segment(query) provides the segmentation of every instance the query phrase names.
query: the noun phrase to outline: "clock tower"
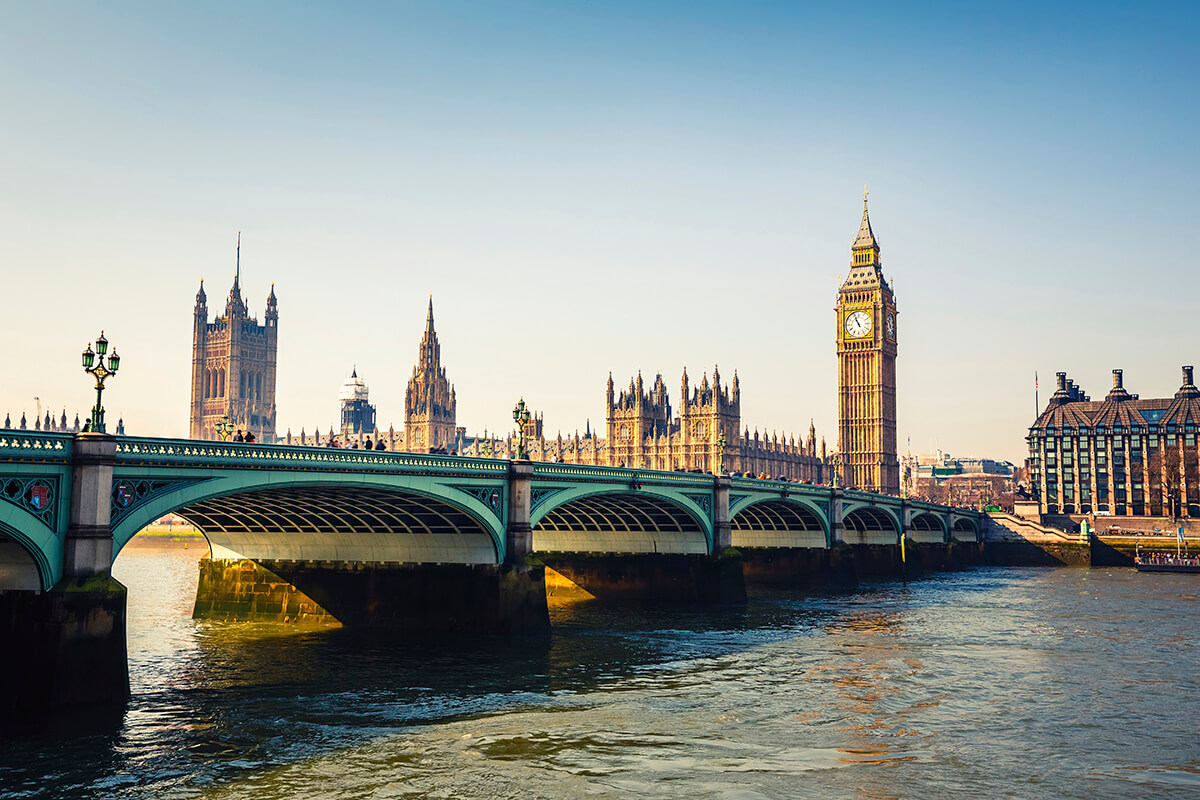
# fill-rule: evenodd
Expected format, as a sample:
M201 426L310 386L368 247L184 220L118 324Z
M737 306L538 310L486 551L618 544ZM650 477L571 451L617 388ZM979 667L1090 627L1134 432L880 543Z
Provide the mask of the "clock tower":
M896 390L897 316L894 295L882 272L879 245L872 231L867 210L867 194L864 190L864 206L861 224L852 248L850 271L839 289L836 311L837 328L839 444L841 482L843 486L896 495L900 493L899 466L897 455Z

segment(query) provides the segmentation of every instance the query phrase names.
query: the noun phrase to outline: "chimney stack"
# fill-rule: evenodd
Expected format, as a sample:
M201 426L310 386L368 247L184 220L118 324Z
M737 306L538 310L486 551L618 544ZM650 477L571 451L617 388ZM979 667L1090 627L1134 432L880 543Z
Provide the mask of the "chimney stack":
M1113 389L1119 389L1123 388L1123 369L1115 369L1112 371L1113 377Z

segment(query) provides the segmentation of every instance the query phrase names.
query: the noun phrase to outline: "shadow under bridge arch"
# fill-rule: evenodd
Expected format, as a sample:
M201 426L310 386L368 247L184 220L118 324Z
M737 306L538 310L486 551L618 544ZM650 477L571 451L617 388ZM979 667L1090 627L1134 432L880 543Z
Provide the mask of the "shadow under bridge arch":
M785 500L765 500L738 509L730 519L733 548L825 548L828 544L828 525L818 513L801 503Z
M974 520L964 517L959 517L953 522L952 536L955 541L969 541L973 542L978 540L978 528Z
M200 529L209 541L213 558L379 563L498 564L502 558L502 545L495 532L475 517L447 500L423 494L374 486L297 485L264 488L206 497L181 506L174 511Z
M667 497L643 491L639 492L606 492L566 498L533 520L532 543L534 552L708 554L711 550L711 530L692 510Z
M874 506L864 505L843 512L844 541L850 544L899 544L899 526L895 517L887 511Z
M945 525L941 517L933 512L921 512L912 514L909 536L912 541L931 543L944 541L946 537Z

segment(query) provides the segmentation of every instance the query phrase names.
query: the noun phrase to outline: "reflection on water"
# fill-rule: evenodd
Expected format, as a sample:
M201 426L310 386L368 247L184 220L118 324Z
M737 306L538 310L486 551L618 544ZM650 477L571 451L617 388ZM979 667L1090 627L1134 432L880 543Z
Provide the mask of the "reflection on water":
M7 797L228 798L339 797L470 798L762 798L1195 797L1200 788L1194 721L1199 711L1194 624L1196 585L1192 576L1143 575L1127 570L986 570L820 598L770 593L743 609L570 607L553 611L554 634L547 638L422 638L330 628L307 629L190 620L196 551L135 550L122 555L115 572L130 588L130 664L135 699L115 720L73 718L10 735L0 756L0 795Z

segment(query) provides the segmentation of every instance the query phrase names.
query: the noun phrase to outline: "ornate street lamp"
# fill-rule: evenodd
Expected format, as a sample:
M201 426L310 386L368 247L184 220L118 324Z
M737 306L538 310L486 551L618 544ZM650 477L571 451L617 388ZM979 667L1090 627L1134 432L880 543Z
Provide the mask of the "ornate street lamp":
M513 417L518 427L518 438L516 459L523 460L527 458L525 451L525 426L531 420L531 415L522 397L513 409Z
M227 415L223 415L218 421L215 426L215 431L222 441L226 441L232 433L234 428Z
M82 354L82 364L85 371L94 376L96 381L97 399L96 405L92 410L92 415L89 421L88 430L93 433L105 433L104 418L104 411L101 400L105 380L117 373L120 363L120 358L114 347L112 354L108 354L108 363L106 368L103 357L107 354L109 343L102 330L100 337L95 342L96 349L93 353L91 345L87 345Z
M726 474L724 454L726 447L726 439L724 430L722 430L719 435L717 445L718 453L719 457L718 474L722 475Z
M841 461L839 453L834 453L831 457L831 464L833 468L833 480L832 485L834 489L839 488L839 468Z

